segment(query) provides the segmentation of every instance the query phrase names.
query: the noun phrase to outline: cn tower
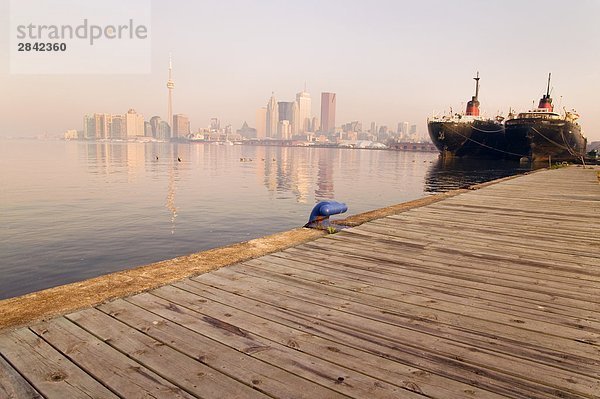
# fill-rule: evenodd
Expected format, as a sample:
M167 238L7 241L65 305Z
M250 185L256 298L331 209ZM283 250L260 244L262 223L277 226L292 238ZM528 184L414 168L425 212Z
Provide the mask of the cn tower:
M168 109L167 122L169 125L172 133L173 116L172 109L172 94L174 87L174 83L172 79L172 66L171 53L169 56L169 74L167 83L168 93Z

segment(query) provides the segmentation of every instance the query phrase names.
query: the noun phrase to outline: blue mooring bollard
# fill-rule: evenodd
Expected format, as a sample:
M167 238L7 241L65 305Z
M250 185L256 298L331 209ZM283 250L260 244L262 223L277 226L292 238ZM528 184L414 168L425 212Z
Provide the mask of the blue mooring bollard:
M308 223L303 227L326 229L329 227L329 216L346 212L348 208L346 204L335 201L322 201L317 204L313 209L310 215Z

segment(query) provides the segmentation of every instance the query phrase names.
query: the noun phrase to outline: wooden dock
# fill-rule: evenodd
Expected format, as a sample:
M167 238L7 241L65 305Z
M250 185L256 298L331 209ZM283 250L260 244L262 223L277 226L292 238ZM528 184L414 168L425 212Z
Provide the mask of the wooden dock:
M600 188L596 170L571 167L529 174L465 193L435 203L376 220L276 253L223 268L143 293L0 334L0 398L516 398L600 398Z

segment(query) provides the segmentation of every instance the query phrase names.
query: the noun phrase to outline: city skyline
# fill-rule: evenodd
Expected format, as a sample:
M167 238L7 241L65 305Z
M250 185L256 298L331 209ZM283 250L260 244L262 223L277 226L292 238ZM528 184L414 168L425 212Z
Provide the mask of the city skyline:
M152 1L152 73L136 75L10 75L6 64L0 66L0 82L5 90L0 102L3 113L0 123L0 136L34 136L46 133L55 135L79 126L82 115L101 110L115 115L133 107L148 116L155 115L168 120L165 87L165 58L172 52L175 65L173 114L185 114L196 128L216 116L237 128L246 121L253 126L257 111L272 90L280 101L292 101L306 81L308 93L333 92L337 94L336 126L358 120L367 125L371 122L392 127L403 121L415 123L419 132L425 132L426 118L434 112L460 111L473 94L472 76L479 69L481 78L480 102L483 114L494 116L498 110L506 116L508 109L525 110L544 93L546 73L553 72L553 97L558 108L577 109L584 132L590 141L600 140L600 119L595 110L595 97L600 88L600 50L595 38L600 35L600 28L592 18L600 12L600 2L580 1L563 14L559 1L548 1L542 9L534 3L510 1L494 4L471 1L427 1L422 3L381 1L370 4L356 1L342 2L332 0L322 3L310 1L286 7L286 22L277 19L272 2L262 1L251 4L236 1L192 3ZM543 45L564 49L566 56L531 52L531 47L540 45L538 34L547 30ZM0 2L0 24L8 23L8 0ZM0 55L6 60L8 40L4 36L0 40ZM318 117L320 104L313 101L310 111L311 117ZM197 15L210 15L202 24L193 22ZM489 24L489 15L493 15L498 24ZM172 22L175 18L182 18L175 27ZM555 25L547 21L562 21Z

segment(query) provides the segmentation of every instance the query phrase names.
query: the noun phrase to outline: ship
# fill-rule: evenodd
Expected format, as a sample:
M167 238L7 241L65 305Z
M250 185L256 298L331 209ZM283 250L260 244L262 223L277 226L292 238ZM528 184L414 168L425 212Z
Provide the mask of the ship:
M504 133L503 117L499 116L492 118L480 116L480 103L478 99L479 91L479 72L474 79L476 81L475 94L467 104L465 112L447 115L428 118L427 123L429 135L432 141L444 158L459 157L490 158L498 159L503 157L505 144Z
M553 162L582 160L585 154L587 140L582 133L581 127L577 122L579 116L575 110L568 111L564 110L562 114L555 112L550 95L550 86L551 74L549 74L547 90L540 100L537 108L514 115L511 111L505 123L506 149L508 157L523 160Z

